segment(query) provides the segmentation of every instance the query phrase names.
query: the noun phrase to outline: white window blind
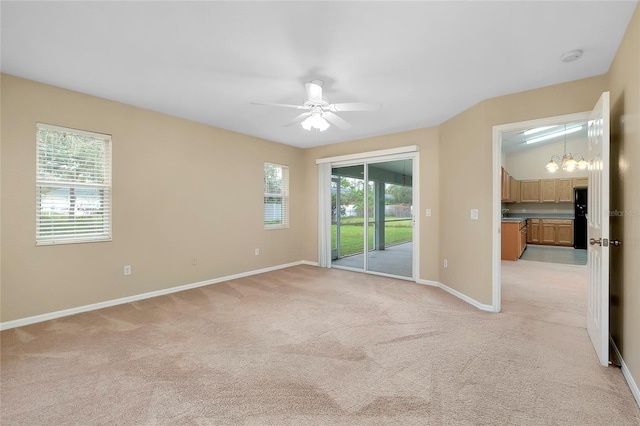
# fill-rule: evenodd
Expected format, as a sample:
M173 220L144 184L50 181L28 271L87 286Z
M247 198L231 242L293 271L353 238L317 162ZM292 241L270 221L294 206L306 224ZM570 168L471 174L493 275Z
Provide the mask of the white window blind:
M36 206L36 245L102 241L111 241L111 137L107 135L37 123Z
M280 229L289 227L289 167L284 165L269 163L264 162L264 225L265 229Z

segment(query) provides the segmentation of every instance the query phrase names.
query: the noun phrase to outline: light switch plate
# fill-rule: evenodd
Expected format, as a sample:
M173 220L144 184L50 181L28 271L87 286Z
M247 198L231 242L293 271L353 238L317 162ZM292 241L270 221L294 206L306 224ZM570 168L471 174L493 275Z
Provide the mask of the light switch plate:
M478 214L479 216L478 209L471 209L471 219L474 220L478 220Z

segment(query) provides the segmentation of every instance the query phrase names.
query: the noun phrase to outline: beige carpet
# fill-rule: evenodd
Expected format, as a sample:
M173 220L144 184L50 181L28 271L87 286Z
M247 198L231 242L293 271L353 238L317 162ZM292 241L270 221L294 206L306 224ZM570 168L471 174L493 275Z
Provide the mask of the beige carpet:
M585 329L585 267L527 262L504 262L503 314L482 312L438 289L402 281L351 272L302 266L2 332L1 425L78 424L154 425L158 424L235 425L639 425L640 412L618 368L599 367Z

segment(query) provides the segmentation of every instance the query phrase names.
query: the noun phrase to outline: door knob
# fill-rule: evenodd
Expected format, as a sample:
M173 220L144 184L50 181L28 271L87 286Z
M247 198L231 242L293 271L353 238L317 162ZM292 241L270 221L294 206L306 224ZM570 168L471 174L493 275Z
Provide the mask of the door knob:
M597 240L593 238L590 238L589 243L590 241L590 245L594 245L597 244L601 246L602 245L602 241L601 238L598 238Z
M616 239L617 240L611 240L610 243L612 246L618 246L622 245L622 242L621 241Z

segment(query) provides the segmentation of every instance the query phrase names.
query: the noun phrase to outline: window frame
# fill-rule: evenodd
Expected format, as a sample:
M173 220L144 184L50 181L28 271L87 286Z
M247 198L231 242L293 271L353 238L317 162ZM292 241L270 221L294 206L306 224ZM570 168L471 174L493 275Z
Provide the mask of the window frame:
M35 242L36 246L44 246L112 241L113 206L112 201L113 197L112 188L112 136L108 134L77 129L41 123L36 123L36 135L35 139L36 145L36 168L35 172L36 184L36 215ZM70 179L46 180L40 178L43 145L40 139L40 130L48 130L91 138L102 141L106 147L104 154L100 157L104 183L91 183L76 181ZM94 189L102 192L101 197L100 211L103 215L103 225L95 228L100 232L92 232L83 237L81 233L74 231L65 235L45 235L41 224L43 219L42 202L42 188L53 188L65 190L78 189ZM52 230L61 225L51 224ZM78 221L74 219L73 226L77 226Z
M290 171L289 165L269 162L264 162L263 169L263 177L264 181L263 194L263 225L265 230L289 229L290 225ZM268 192L266 183L267 179L266 170L267 166L280 168L282 174L281 178L282 182L282 190L280 193ZM282 206L281 215L281 221L278 223L269 223L266 219L267 212L266 211L267 202L267 198L278 198L281 200L280 205Z

